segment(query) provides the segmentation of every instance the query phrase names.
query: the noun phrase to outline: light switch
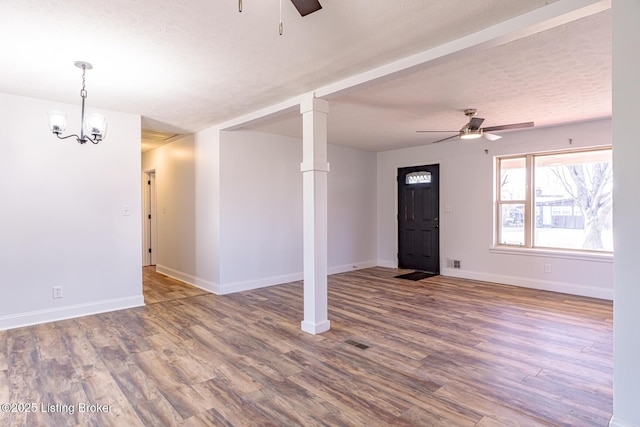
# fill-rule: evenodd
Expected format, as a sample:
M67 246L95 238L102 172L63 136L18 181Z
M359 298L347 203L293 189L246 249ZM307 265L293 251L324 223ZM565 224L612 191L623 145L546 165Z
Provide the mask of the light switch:
M123 205L122 208L122 216L129 216L131 215L129 206L127 205Z

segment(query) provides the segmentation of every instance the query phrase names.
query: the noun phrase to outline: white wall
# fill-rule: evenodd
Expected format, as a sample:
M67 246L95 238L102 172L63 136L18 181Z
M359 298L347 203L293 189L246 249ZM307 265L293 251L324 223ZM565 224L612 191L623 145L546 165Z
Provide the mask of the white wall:
M378 153L378 236L377 245L379 266L397 267L397 191L396 176L398 167L440 163L440 250L442 274L611 299L613 295L613 265L611 257L585 257L573 259L555 257L545 254L534 256L509 253L498 253L490 251L493 241L493 194L495 186L493 176L494 156L611 144L611 120L602 120L551 128L541 128L504 134L502 140L491 142L486 140L456 141ZM446 269L446 258L461 260L461 269ZM544 264L552 264L552 274L544 273ZM452 212L444 212L445 205L451 206ZM569 138L573 139L573 144L569 145Z
M141 277L140 170L140 116L107 111L100 112L108 118L109 128L106 139L99 144L80 145L73 139L59 140L48 131L47 111L56 110L67 112L70 134L79 130L80 109L78 105L70 105L4 94L0 94L0 115L3 119L0 129L0 143L3 153L0 157L0 177L2 201L0 212L0 268L2 272L0 307L0 329L4 329L134 306L143 305ZM52 299L53 286L63 286L63 298ZM128 206L130 216L123 216L123 206Z
M220 277L221 293L298 280L302 265L302 179L299 166L302 156L300 140L270 134L242 131L222 132L220 152L221 163L220 216L221 220L220 257L221 272Z
M376 244L376 204L377 198L376 175L376 153L334 145L328 145L328 156L330 164L330 171L328 175L328 258L329 274L333 274L352 270L356 268L363 268L377 265Z
M194 137L190 136L142 154L142 172L155 170L156 196L157 243L156 250L158 271L195 272L196 253L195 240L195 150Z
M195 170L195 213L196 225L195 246L196 250L195 259L195 284L209 290L216 289L220 282L220 147L220 131L216 128L210 128L198 133L194 136L196 161Z
M640 43L640 2L636 0L614 0L612 5L613 11L613 116L614 162L614 232L615 254L614 347L614 416L611 426L640 426L640 281L638 277L640 230L640 181L638 177L640 153L639 140L637 136L638 122L638 100L640 96L640 65L637 54Z
M220 293L225 293L302 279L302 175L300 171L302 156L302 142L298 139L247 131L222 132L220 156L221 162L220 219ZM335 146L329 146L328 152L330 165L328 196L328 261L330 274L375 265L375 153Z
M213 127L142 154L142 172L154 170L156 175L157 220L157 271L210 291L219 293L220 273L220 249L219 245L220 233L220 133L219 128Z

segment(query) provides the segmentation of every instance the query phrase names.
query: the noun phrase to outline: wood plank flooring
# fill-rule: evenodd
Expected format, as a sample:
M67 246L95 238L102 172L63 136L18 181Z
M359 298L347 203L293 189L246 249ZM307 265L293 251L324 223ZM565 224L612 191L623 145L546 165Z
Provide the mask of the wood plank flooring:
M612 411L612 302L438 276L417 282L393 278L399 270L373 268L329 277L330 331L315 337L301 332L303 285L299 282L225 296L212 295L146 269L144 276L148 306L0 332L0 403L33 403L34 412L0 412L1 426L412 426L606 426ZM350 340L369 348L348 344Z

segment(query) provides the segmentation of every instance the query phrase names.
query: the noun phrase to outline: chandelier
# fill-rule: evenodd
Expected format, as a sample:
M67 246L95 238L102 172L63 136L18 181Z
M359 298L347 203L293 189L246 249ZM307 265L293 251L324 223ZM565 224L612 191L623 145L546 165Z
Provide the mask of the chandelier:
M89 141L96 145L103 140L106 134L106 128L107 124L104 116L97 114L90 114L85 117L85 100L87 96L87 92L85 86L85 71L93 68L90 63L82 61L76 61L75 66L82 69L82 87L80 94L82 99L81 118L81 124L80 135L74 134L65 136L61 136L66 128L67 122L65 113L55 111L49 112L49 126L51 131L60 139L65 139L75 137L78 143L83 144Z

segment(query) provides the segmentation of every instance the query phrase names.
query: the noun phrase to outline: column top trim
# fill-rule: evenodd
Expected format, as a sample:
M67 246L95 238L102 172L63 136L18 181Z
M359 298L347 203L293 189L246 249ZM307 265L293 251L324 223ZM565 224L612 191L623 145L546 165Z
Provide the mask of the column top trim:
M320 98L310 97L303 100L300 104L300 113L303 114L313 111L320 112L328 114L329 110L329 103L325 100Z
M301 163L300 168L301 172L307 172L311 171L322 172L330 172L330 165L328 162L316 161L305 161Z

